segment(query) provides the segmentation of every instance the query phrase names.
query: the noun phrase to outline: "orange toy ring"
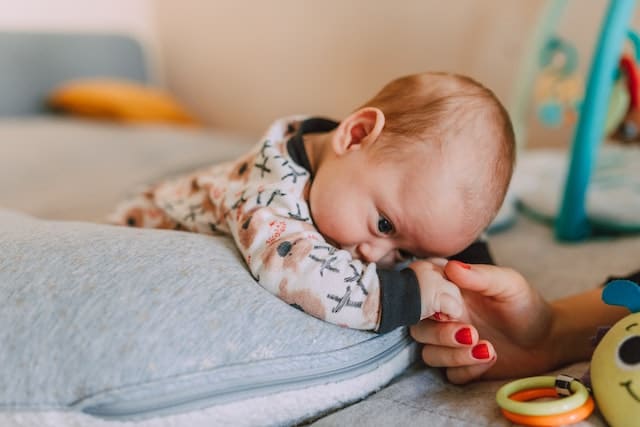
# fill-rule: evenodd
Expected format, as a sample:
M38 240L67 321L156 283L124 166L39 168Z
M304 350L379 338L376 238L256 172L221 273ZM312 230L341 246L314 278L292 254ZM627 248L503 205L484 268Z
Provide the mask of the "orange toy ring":
M501 410L503 415L512 422L528 426L550 427L576 423L585 419L591 414L594 409L594 401L590 395L586 402L581 406L573 410L558 414L541 416L524 415L518 414L502 409ZM539 388L523 390L512 394L508 398L518 401L525 401L545 397L558 397L555 388Z

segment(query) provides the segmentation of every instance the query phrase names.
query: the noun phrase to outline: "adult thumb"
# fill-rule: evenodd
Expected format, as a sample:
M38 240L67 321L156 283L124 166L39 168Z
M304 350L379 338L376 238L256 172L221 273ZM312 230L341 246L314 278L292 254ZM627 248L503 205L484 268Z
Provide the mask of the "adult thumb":
M499 267L493 265L477 264L467 264L454 260L447 263L444 269L446 277L462 289L479 293L485 296L492 297L509 298L528 288L528 285L522 276L514 270L509 268Z

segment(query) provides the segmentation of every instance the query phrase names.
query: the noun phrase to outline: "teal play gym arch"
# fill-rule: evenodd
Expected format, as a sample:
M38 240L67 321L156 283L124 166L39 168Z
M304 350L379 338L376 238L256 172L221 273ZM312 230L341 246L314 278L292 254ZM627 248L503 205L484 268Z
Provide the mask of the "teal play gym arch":
M592 177L600 146L605 136L605 119L607 115L614 82L619 73L619 63L625 42L629 40L635 49L636 57L640 52L640 38L629 28L635 7L635 0L609 0L602 22L586 81L586 85L570 150L568 167L558 212L554 220L554 228L556 239L567 241L578 241L598 233L629 231L640 231L640 225L637 230L632 227L622 230L614 224L604 224L591 221L587 212L587 193ZM515 89L515 102L512 109L512 115L518 141L523 137L525 130L526 116L532 92L533 82L540 68L540 56L551 43L556 43L555 31L566 4L566 0L550 0L541 15L532 40L533 55L528 55L525 59L519 81Z

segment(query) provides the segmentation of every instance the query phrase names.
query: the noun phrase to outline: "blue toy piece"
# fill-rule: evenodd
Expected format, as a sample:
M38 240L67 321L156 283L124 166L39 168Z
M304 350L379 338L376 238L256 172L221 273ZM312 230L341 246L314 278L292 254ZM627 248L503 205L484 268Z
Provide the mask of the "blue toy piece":
M540 108L539 113L541 120L546 124L550 126L560 126L562 122L563 113L561 104L557 102L552 102L544 105Z
M613 280L607 284L602 293L602 298L604 302L610 305L622 306L628 308L631 313L635 313L640 312L640 286L633 282L628 280Z

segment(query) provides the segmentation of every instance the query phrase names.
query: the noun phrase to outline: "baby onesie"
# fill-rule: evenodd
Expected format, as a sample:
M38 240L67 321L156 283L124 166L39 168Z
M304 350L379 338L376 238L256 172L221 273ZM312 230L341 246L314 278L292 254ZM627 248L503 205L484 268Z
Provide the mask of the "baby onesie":
M377 269L375 263L365 263L353 258L350 253L330 245L314 226L307 199L312 177L310 164L302 142L304 133L329 132L339 124L328 119L292 117L276 121L252 150L236 161L215 165L188 175L156 184L136 198L120 205L110 220L114 223L138 227L175 229L209 234L224 233L232 236L253 277L263 287L286 302L317 318L350 328L387 332L398 326L413 324L420 320L421 306L419 286L414 272L408 268L398 271Z

